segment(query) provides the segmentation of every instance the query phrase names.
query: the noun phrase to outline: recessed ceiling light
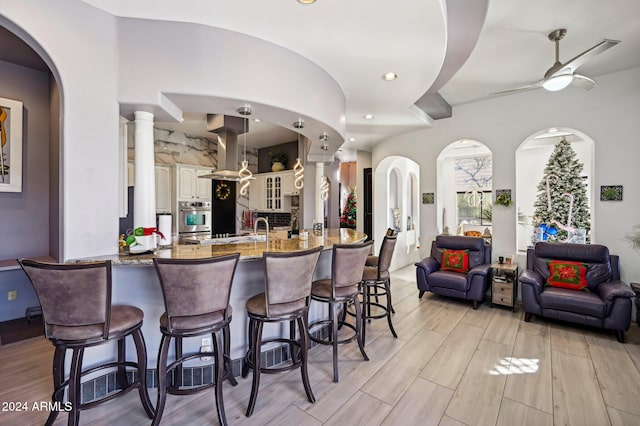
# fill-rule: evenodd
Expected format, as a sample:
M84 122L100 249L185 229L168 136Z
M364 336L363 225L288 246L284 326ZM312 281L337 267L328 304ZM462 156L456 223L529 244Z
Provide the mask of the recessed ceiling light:
M558 132L558 128L553 127L551 128L550 129L549 127L548 132L553 133Z
M351 142L353 142L357 139L354 137L350 137L349 140Z
M366 114L362 117L367 120L372 120L374 117L374 115L372 114Z
M299 3L306 4L310 4L315 3L316 0L298 0Z
M254 121L255 122L259 122L262 121L258 118L255 118Z
M382 79L386 81L392 81L398 78L398 76L396 73L392 72L388 72L382 75Z

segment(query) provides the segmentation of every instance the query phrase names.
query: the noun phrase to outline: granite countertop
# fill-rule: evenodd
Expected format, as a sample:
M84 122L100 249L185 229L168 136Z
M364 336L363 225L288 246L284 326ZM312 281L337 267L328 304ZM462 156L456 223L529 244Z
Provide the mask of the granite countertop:
M77 262L107 260L111 260L113 265L151 265L154 257L182 259L197 258L205 258L240 252L240 261L248 261L262 258L262 254L266 249L266 241L256 243L224 244L209 245L175 244L168 248L160 248L152 253L142 254L118 254L71 260L70 262ZM308 240L275 238L270 234L269 239L269 252L290 252L299 251L321 246L326 250L332 248L334 244L352 244L364 242L367 237L365 233L359 233L354 230L345 228L325 229L323 236L314 235L313 231L309 231Z

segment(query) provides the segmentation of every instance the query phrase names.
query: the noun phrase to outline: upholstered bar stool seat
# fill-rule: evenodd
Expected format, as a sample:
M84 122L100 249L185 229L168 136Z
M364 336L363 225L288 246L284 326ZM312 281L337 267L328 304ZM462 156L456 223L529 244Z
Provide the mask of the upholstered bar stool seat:
M310 339L320 344L333 345L333 381L338 383L338 345L348 343L357 338L360 351L365 360L369 359L365 351L362 338L363 318L359 301L360 285L367 256L373 242L363 244L351 245L333 245L331 279L314 280L311 291L311 300L329 304L329 319L316 321L309 325ZM342 306L346 309L347 304L353 304L355 308L355 325L345 322L345 315L341 316L342 320L338 321L338 308ZM315 328L330 325L330 334L328 339L316 337L311 334ZM344 325L355 332L350 337L338 338L338 332Z
M231 288L239 257L239 252L229 255L200 259L174 259L154 258L154 264L160 280L166 309L159 319L162 336L159 350L157 374L158 386L158 397L153 425L160 424L165 405L167 393L178 395L192 394L215 386L215 396L218 420L221 425L227 425L222 390L223 380L228 379L233 386L237 385L232 370L230 356L230 334L229 327L232 317L232 310L229 304ZM182 364L187 361L197 359L204 356L213 356L215 363L213 382L195 387L182 387ZM183 339L211 334L213 351L183 354ZM175 342L175 360L169 364L168 356L171 340ZM172 374L172 383L167 382L167 374Z
M91 408L137 388L144 410L151 419L155 414L149 398L146 383L146 348L141 330L144 314L139 308L131 306L111 305L111 265L110 261L75 264L51 264L22 259L18 261L32 283L42 307L46 338L54 344L53 376L54 388L52 402L63 403L64 390L68 388L68 401L71 406L68 419L69 426L79 424L80 411ZM96 401L81 404L81 379L84 375L107 369L115 369L119 391ZM82 363L85 348L117 341L118 361L105 363L82 371ZM126 361L125 338L132 335L137 355L137 362ZM72 359L68 379L65 373L65 358L67 350L72 350ZM129 384L126 373L126 367L135 369L138 377ZM45 424L52 425L58 414L58 410L52 410Z
M308 340L307 334L308 310L313 275L322 247L318 247L313 249L290 253L278 253L264 252L263 257L265 276L265 292L252 296L246 303L246 309L249 317L248 338L248 348L243 367L243 377L247 376L250 369L253 370L252 388L246 416L251 416L254 410L258 393L261 373L273 374L300 368L304 388L309 402L316 402L309 381L307 366ZM290 362L278 367L262 367L261 362L261 346L272 343L284 343L289 346ZM266 339L262 338L264 323L289 323L289 336ZM299 330L299 339L296 338L296 323Z

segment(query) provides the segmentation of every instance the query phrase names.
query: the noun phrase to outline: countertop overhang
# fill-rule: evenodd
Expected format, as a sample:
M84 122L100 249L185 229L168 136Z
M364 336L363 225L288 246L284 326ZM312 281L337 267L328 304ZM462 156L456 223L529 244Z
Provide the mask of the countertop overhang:
M177 243L167 248L159 248L152 253L140 254L132 254L124 253L72 260L68 262L78 262L111 260L113 265L151 265L154 258L192 259L197 258L207 258L240 252L240 261L248 261L260 259L266 250L266 240L265 242L205 245L183 244ZM270 234L269 238L269 252L293 252L305 250L321 246L326 250L331 249L334 244L355 244L365 242L367 235L348 228L325 229L323 233L317 233L313 231L309 231L307 240L302 240L298 238L287 239L275 238Z

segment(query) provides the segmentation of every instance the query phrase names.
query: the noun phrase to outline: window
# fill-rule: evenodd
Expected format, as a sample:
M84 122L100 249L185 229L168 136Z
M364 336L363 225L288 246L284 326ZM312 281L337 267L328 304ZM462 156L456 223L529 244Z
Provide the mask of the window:
M457 212L458 222L464 222L475 225L491 225L492 213L492 195L491 191L478 191L474 192L471 191L467 192L457 192Z

